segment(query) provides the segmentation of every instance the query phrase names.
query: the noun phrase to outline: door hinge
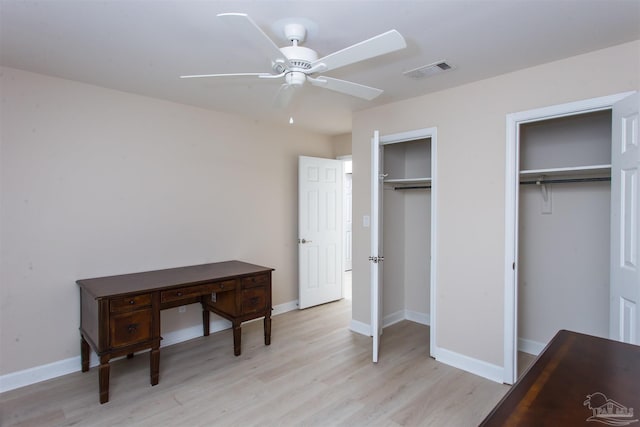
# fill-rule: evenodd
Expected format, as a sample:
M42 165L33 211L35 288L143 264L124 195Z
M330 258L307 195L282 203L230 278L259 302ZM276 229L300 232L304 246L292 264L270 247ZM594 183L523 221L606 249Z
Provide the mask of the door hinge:
M512 267L512 268L515 272L515 262L513 262Z
M372 261L374 263L382 262L384 261L384 257L382 256L370 256L369 259L369 261Z

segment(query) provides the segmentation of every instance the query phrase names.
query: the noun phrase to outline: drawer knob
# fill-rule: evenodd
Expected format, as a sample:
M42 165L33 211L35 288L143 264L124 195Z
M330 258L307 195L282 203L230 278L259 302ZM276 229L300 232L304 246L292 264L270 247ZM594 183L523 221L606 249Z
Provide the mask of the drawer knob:
M137 330L138 324L133 323L135 324L130 324L128 327L128 331L129 333L133 333Z
M250 304L253 305L257 305L257 304L259 300L259 298L257 297L252 297L250 300Z
M177 296L182 296L182 292L177 292Z
M220 288L223 289L224 289L224 284L220 284Z
M131 305L135 304L135 302L133 299L129 301L130 306Z

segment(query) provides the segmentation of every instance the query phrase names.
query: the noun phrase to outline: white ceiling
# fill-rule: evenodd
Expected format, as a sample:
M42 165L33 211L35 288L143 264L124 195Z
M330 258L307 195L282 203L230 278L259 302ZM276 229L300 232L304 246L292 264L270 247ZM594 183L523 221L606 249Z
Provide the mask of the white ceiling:
M296 126L331 135L350 132L352 112L373 106L405 99L532 66L634 40L640 39L640 0L572 0L372 1L263 1L115 0L108 1L18 0L0 0L0 65L51 75L114 89L211 109L241 114L263 122L286 123L292 115ZM270 67L258 51L233 34L215 15L224 12L245 12L280 46L288 45L281 33L282 23L292 18L300 18L311 25L305 46L313 48L322 56L391 29L397 29L408 41L406 49L326 73L330 76L384 89L384 94L372 101L364 101L306 84L286 110L275 109L272 104L280 82L223 82L199 79L179 80L178 75L245 72L271 72ZM453 71L420 80L404 77L402 72L443 59L456 67Z

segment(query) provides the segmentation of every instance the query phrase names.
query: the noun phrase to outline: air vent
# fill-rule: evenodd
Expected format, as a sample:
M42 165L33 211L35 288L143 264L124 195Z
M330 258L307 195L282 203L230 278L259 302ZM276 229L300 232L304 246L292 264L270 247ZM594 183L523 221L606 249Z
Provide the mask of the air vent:
M443 72L452 70L454 67L446 62L444 61L439 61L434 63L416 68L405 72L403 74L408 77L416 79L419 79L442 73Z

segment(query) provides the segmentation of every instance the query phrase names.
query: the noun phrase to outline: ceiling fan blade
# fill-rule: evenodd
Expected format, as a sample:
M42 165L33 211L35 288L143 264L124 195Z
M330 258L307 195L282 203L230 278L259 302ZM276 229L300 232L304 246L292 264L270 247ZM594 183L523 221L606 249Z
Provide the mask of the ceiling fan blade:
M371 87L348 81L322 76L317 78L313 78L307 77L307 80L313 85L325 88L334 91L360 98L367 100L371 100L383 93L383 90Z
M274 64L279 63L288 68L291 64L278 47L247 14L240 13L224 13L216 15L235 29L240 36L260 49Z
M235 78L248 77L267 78L271 78L275 76L269 73L233 73L229 74L213 74L191 75L186 75L180 76L181 79L200 78L216 77Z
M287 107L291 101L295 90L291 85L286 83L281 85L277 93L273 103L275 107L279 109L283 109Z
M406 42L402 35L396 30L391 30L369 39L328 55L315 61L311 65L312 69L317 66L319 67L318 71L321 72L331 70L358 62L398 50L402 49L406 47Z

